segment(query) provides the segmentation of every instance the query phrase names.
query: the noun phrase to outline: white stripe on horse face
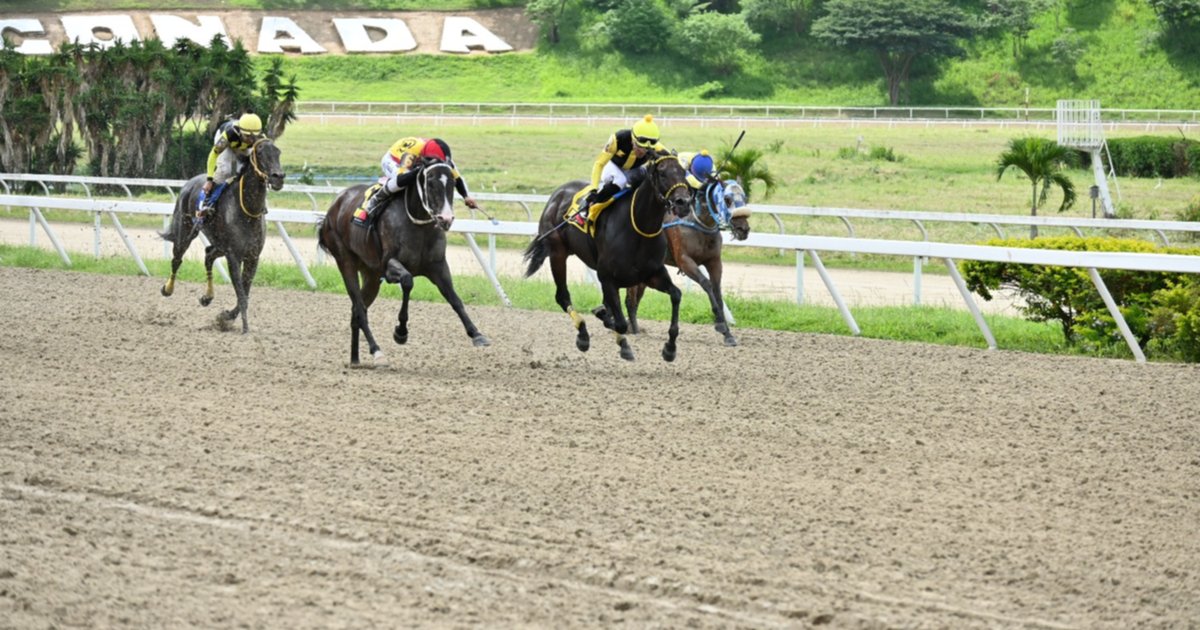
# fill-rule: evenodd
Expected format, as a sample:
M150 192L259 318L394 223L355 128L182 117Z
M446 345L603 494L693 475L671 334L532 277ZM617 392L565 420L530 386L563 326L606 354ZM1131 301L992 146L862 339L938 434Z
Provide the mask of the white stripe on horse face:
M437 215L444 219L449 220L454 218L452 200L452 195L447 195L444 199L442 209L441 207ZM439 170L438 179L442 185L443 189L452 191L454 183L450 174Z

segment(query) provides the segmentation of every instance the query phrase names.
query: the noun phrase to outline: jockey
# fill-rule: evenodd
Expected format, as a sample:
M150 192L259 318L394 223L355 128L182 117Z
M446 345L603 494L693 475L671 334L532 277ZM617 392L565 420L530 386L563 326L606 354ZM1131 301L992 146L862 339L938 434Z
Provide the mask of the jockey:
M371 197L365 210L367 214L366 223L370 223L373 214L386 205L387 200L414 180L418 171L412 167L426 159L442 161L449 165L455 178L455 188L469 208L474 209L478 207L474 199L470 196L465 182L452 160L450 148L446 142L438 138L426 139L415 137L406 137L395 142L381 160L383 175L380 179L381 187Z
M660 132L651 115L647 114L643 119L634 124L632 128L619 130L611 135L601 152L595 160L591 176L591 185L596 188L583 201L577 211L570 219L582 226L586 223L588 207L592 204L608 201L620 190L637 184L645 174L645 166L650 151L667 152L666 147L659 143Z
M719 175L716 171L714 162L707 150L702 150L698 153L687 152L679 154L680 162L688 173L687 177L689 185L696 190L702 189L706 183L719 180Z
M214 144L207 161L207 177L201 192L197 211L195 215L197 224L202 224L207 212L213 208L225 186L237 176L238 159L248 156L250 150L261 136L263 124L259 116L253 113L246 113L236 120L230 119L220 125L214 138Z

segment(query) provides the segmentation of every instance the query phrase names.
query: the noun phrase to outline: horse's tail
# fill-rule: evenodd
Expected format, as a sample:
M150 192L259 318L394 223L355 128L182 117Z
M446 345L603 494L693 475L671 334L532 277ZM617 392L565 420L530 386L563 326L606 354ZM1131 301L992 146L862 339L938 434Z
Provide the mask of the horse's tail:
M326 237L325 235L326 225L328 221L328 215L320 217L317 223L317 238L319 247L328 253L332 254L332 251L326 243Z
M181 218L181 212L177 209L172 214L172 218L168 227L164 230L156 233L164 240L170 242L175 242L177 232Z
M524 277L531 277L541 267L548 255L548 251L544 238L536 237L525 250L523 258L528 264Z

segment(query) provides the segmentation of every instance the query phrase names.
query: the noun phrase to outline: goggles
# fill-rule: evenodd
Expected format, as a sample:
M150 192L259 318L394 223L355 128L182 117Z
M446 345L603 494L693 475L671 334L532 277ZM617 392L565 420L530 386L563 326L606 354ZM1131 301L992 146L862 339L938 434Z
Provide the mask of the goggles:
M640 136L634 136L633 139L636 144L644 148L649 148L654 146L658 142L657 138L646 137Z

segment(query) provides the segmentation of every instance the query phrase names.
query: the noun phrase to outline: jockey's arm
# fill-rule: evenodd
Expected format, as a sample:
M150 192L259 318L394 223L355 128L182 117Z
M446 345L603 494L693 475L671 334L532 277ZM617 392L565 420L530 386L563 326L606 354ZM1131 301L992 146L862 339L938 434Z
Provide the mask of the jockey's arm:
M213 186L213 180L216 170L218 158L221 153L228 148L229 144L228 138L226 134L221 134L208 155L206 175L207 177L204 187L205 192L210 192Z
M594 161L591 177L591 184L594 188L599 186L602 172L606 163L610 162L618 151L616 135L612 134L603 149Z
M454 166L451 164L452 172L455 178L455 186L456 190L463 199L465 205L471 208L476 208L477 206L475 201L471 196L468 190L465 180Z

